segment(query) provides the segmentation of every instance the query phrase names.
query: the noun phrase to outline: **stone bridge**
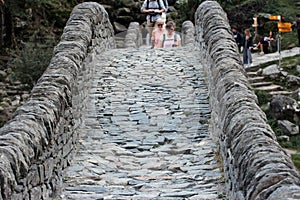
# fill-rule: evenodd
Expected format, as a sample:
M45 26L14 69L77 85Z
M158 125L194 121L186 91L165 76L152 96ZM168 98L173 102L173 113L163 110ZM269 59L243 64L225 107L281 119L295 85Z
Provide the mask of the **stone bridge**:
M96 3L83 3L75 7L68 21L60 42L55 48L53 57L49 66L32 91L31 96L27 103L17 109L12 120L0 129L0 199L147 199L230 199L234 200L253 199L266 199L273 200L300 199L300 177L290 158L277 142L275 135L266 121L266 116L257 104L257 99L246 77L225 13L217 3L212 1L204 1L195 14L195 27L190 21L184 24L184 47L169 49L160 49L138 48L141 40L136 23L132 23L126 37L126 49L116 49L113 31L106 12L102 6Z

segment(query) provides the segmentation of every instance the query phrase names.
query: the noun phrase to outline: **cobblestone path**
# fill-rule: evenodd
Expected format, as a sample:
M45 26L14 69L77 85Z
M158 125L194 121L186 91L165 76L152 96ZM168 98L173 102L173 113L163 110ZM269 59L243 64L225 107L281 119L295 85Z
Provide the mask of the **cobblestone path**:
M218 150L216 145L210 137L209 129L210 113L207 86L205 82L204 73L197 54L192 47L186 47L169 50L163 49L124 50L116 49L105 52L97 57L96 70L94 77L89 108L86 113L85 126L81 131L78 150L71 166L64 173L61 199L82 199L86 200L103 199L139 199L143 200L152 199L162 200L193 199L201 200L208 199L224 199L223 177L218 160Z

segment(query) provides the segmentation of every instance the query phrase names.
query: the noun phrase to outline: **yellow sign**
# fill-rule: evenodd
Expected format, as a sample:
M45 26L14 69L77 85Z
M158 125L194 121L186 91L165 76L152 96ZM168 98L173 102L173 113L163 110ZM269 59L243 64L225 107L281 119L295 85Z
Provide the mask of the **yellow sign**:
M292 24L289 22L278 22L278 26L279 32L291 32L292 30Z
M278 16L270 16L269 19L272 20L279 20L280 21L281 20L281 16L280 15Z

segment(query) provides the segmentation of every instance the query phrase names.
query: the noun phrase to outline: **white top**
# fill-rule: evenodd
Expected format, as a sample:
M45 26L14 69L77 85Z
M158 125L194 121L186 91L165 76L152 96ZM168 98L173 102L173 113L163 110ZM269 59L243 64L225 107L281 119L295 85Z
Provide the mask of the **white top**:
M161 40L163 44L163 46L161 47L166 48L172 48L174 44L178 45L177 44L177 42L181 41L180 35L175 33L174 31L170 36L167 34L166 33L161 36ZM176 42L175 42L175 38L176 38ZM165 34L165 39L164 37Z

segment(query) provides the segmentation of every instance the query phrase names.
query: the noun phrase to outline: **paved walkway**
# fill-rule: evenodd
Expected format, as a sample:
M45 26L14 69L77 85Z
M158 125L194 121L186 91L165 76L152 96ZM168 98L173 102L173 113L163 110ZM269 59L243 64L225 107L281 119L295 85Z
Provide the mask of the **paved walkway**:
M105 52L97 58L96 70L93 87L90 93L91 99L89 109L86 113L85 126L80 136L78 153L71 166L64 173L61 199L82 199L86 200L103 199L139 199L176 200L181 199L210 200L224 199L224 181L218 160L218 150L210 135L209 129L210 113L207 86L205 82L203 68L197 54L191 47L170 50L160 49L120 50L116 49Z
M279 57L281 56L281 58L289 57L293 56L298 55L300 54L300 48L298 47L296 47L289 50L285 50L281 51L281 54L277 53L279 52L272 53L261 55L258 53L254 53L252 54L253 58L253 66L256 66L260 64L265 63L276 60L279 61Z

